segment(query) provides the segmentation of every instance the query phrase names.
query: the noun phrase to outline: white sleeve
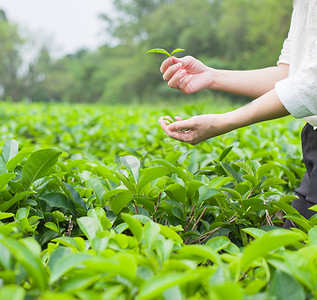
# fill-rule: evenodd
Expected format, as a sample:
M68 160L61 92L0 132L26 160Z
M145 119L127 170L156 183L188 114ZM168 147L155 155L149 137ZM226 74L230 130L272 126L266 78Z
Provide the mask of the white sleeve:
M277 65L281 64L279 63L290 64L290 37L288 37L284 42L283 47L281 51L281 55L279 57L279 61L278 59Z
M308 56L302 64L297 72L293 75L283 80L276 83L275 88L280 100L287 110L292 115L296 118L301 118L314 115L317 115L317 39L313 44Z

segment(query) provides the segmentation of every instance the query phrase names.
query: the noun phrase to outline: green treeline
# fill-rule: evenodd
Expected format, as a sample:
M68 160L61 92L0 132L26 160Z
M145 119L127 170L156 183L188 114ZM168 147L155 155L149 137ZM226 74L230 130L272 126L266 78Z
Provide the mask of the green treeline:
M32 61L26 63L23 58L23 47L30 41L23 37L18 27L7 19L5 13L0 10L0 98L15 101L26 99L37 101L99 102L112 103L138 101L149 102L156 98L178 97L181 93L168 88L161 78L159 67L165 56L157 54L146 54L147 50L158 47L168 49L183 48L187 50L177 56L190 55L197 57L207 65L217 68L238 69L250 69L275 65L280 53L281 48L288 31L292 8L292 0L142 0L112 0L115 11L110 15L102 15L105 29L105 36L109 36L107 43L95 51L82 50L59 59L52 59L48 45L43 46Z

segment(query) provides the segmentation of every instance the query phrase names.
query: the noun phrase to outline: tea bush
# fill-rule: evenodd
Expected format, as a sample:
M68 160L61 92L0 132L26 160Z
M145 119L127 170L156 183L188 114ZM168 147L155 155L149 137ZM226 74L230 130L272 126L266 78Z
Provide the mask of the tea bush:
M317 217L305 220L290 205L294 195L293 190L298 185L305 170L301 159L300 140L301 121L290 118L251 126L211 140L194 147L171 140L164 135L157 122L158 117L168 114L189 115L210 111L217 103L200 103L172 107L168 110L160 107L110 106L10 104L3 103L1 115L0 198L0 299L146 299L315 299L317 278ZM288 231L281 228L286 217L299 227ZM230 108L221 106L218 111Z

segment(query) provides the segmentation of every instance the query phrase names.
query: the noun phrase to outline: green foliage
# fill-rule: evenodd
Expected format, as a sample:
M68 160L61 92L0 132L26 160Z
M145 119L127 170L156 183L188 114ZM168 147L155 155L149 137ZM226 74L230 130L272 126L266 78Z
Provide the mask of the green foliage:
M316 297L317 269L317 243L316 218L304 219L289 205L294 196L292 191L299 183L304 171L298 137L302 123L288 119L255 125L222 136L193 147L171 140L158 128L157 117L171 113L158 107L73 106L52 104L47 106L18 104L14 106L3 103L1 131L4 140L0 157L0 294L4 299L48 299L59 297L63 299L270 299L312 299ZM182 109L169 107L184 117L205 111L211 104L207 103L186 104ZM281 229L283 221L277 216L282 212L300 228L292 230Z
M223 69L246 69L266 67L276 65L283 42L287 35L292 9L292 1L268 0L257 1L239 0L215 0L211 1L201 0L190 1L186 0L113 0L114 11L102 17L108 32L105 32L107 43L95 51L81 50L58 59L53 59L50 55L50 47L44 45L38 52L35 59L31 63L22 61L21 50L22 42L20 30L8 20L0 20L0 83L4 89L3 98L10 97L14 100L30 99L36 101L100 102L117 103L146 102L159 101L163 98L182 98L183 94L168 87L157 70L162 62L161 56L145 55L148 49L154 45L161 45L167 49L174 49L176 44L187 50L188 54L198 58L208 66ZM27 38L26 45L32 44L31 38ZM21 69L21 65L28 66L24 73Z

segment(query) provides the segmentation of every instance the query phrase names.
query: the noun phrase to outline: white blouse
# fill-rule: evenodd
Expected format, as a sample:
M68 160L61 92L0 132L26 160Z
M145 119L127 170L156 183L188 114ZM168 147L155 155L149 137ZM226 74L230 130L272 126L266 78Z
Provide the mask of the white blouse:
M276 83L275 88L280 100L290 114L297 118L303 118L315 128L317 125L317 0L294 0L294 7L291 24L288 36L284 43L278 63L282 63L289 64L289 77Z

